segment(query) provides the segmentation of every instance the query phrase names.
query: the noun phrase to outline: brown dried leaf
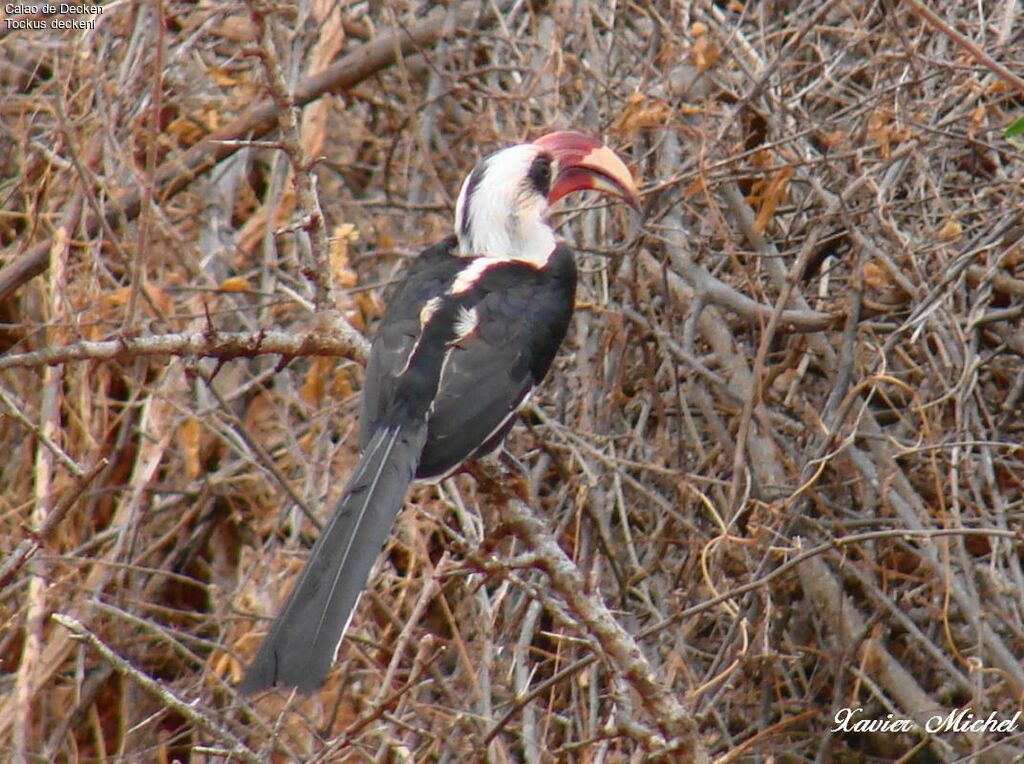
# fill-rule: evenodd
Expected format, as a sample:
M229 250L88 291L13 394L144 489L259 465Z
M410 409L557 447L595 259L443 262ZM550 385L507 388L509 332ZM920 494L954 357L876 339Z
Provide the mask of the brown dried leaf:
M962 225L955 219L951 218L944 223L937 233L938 238L943 241L952 241L959 237L963 231Z
M189 146L201 140L205 133L201 126L197 124L195 120L188 116L184 116L176 119L168 126L167 132L174 137L179 145L184 146Z
M351 223L344 223L335 227L330 238L330 247L329 256L332 275L335 285L346 288L354 287L358 282L358 275L350 266L349 250L351 245L358 241L360 237L359 231Z
M354 294L354 310L350 319L354 327L360 331L365 331L369 323L383 315L384 304L379 294L364 291Z
M323 400L327 385L327 377L334 364L334 358L318 356L313 358L300 390L300 397L307 404L311 406L319 406Z
M686 188L683 193L685 198L690 199L695 197L702 196L706 193L706 184L704 176L701 174L696 177Z
M202 469L200 452L202 429L198 419L194 417L188 417L178 429L176 436L178 446L183 455L185 466L185 474L190 480L200 476Z
M759 233L763 233L774 214L778 206L786 197L789 181L792 175L792 167L788 165L779 169L769 181L761 194L759 210L754 223L755 230Z
M255 28L248 14L239 14L226 17L222 22L213 28L213 34L234 42L252 42L255 38Z
M342 364L337 366L337 371L332 378L330 383L329 392L332 398L336 400L343 400L352 396L358 388L356 366L353 364Z
M171 121L167 127L167 132L176 139L178 145L185 147L193 145L207 135L220 127L221 123L220 112L213 106L207 105L187 114L178 117Z
M147 306L147 315L153 315L153 309L166 316L170 315L173 310L173 300L166 292L152 282L146 282L143 288L150 302L142 301Z
M126 286L102 294L96 304L100 318L104 320L116 320L121 318L125 309L129 303L132 287ZM155 316L154 309L165 316L171 315L173 308L173 302L170 296L160 288L150 282L146 282L143 288L149 300L140 299L138 303L147 316ZM83 312L88 312L94 305L87 304L80 307Z
M849 143L849 136L844 130L837 130L831 132L818 134L817 138L823 149L827 151L839 147L843 147Z
M223 88L230 88L246 82L245 78L232 74L223 67L212 66L207 68L207 73L216 84Z
M691 63L701 72L708 70L716 63L720 55L720 50L718 46L712 42L709 36L703 35L698 37L691 49L689 55Z
M882 109L875 109L868 121L867 130L868 136L879 145L883 159L889 159L891 155L891 149L893 145L897 145L904 142L912 137L912 130L908 127L897 123L889 111Z
M892 130L891 119L891 115L884 111L875 109L869 118L866 130L869 137L877 143L881 149L882 157L888 159L891 153Z
M670 110L668 105L662 100L640 93L634 93L629 96L625 107L611 129L613 133L622 136L629 136L640 130L666 126L670 116Z
M272 392L263 389L250 401L243 418L244 424L247 429L264 447L268 452L273 453L285 442L282 432L282 426L280 408ZM282 458L282 467L288 460Z
M889 288L893 285L893 280L884 264L873 259L865 263L863 270L863 278L866 285L873 289L881 290Z
M225 292L234 293L246 293L252 291L252 287L246 278L237 277L230 277L221 282L217 289Z

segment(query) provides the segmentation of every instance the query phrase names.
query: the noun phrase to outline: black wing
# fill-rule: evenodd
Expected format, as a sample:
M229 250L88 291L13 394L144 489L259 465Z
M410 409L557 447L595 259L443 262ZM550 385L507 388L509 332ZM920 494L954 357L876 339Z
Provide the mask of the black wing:
M385 411L395 398L397 386L413 352L419 345L423 328L421 318L424 306L432 299L442 297L449 288L461 266L460 259L451 255L457 241L456 237L451 236L423 251L415 260L390 298L374 339L365 375L360 422L361 432L361 446L365 448L374 434L384 422Z
M523 262L492 261L458 257L435 246L417 260L402 286L390 302L373 349L367 371L363 403L363 437L368 438L381 426L406 425L427 415L427 438L415 477L422 479L438 478L452 472L464 459L493 449L510 426L515 411L527 395L546 375L567 330L574 302L576 274L571 251L560 245L543 268Z
M543 380L565 335L573 309L575 289L575 268L570 250L560 247L543 269L519 262L502 263L489 267L469 290L463 294L462 317L467 319L450 347L428 419L427 440L419 463L417 479L439 478L453 471L464 459L486 453L497 446L511 425L515 412L532 389Z

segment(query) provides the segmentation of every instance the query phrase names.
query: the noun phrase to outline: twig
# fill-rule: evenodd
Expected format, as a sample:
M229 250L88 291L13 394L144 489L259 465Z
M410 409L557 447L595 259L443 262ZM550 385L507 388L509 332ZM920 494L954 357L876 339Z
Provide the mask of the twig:
M884 539L915 538L938 538L955 535L972 536L989 536L1016 540L1020 545L1024 545L1024 538L1018 533L996 529L939 529L924 531L911 531L896 529L866 532L833 539L798 553L766 574L760 576L746 584L736 587L688 608L642 630L636 637L640 640L647 639L731 600L738 599L751 592L763 588L812 559L833 550L842 550L848 546L852 547L862 542ZM497 735L520 711L523 707L553 687L596 662L600 656L590 654L563 668L519 698L488 733L487 740Z
M673 267L677 273L670 272L668 276L669 284L677 294L697 293L701 299L736 313L744 319L752 321L768 321L773 313L773 308L768 307L739 292L735 288L716 278L702 266L686 257L680 256L681 248L669 241L668 252ZM780 330L796 333L817 332L828 328L842 321L842 316L817 311L786 308L780 316ZM657 273L661 267L649 252L641 252L641 258L646 268ZM690 287L684 286L687 281Z
M78 619L61 613L53 613L52 618L70 632L73 638L91 646L119 673L128 678L156 700L164 707L174 711L190 721L198 728L212 735L229 746L231 755L253 764L264 764L264 760L255 753L229 730L223 727L213 718L197 711L195 704L183 701L172 692L134 667L129 662L118 655L93 633Z
M77 500L101 472L105 469L109 462L105 458L99 460L90 468L81 473L72 489L63 496L52 511L48 513L42 525L31 532L34 538L22 541L4 560L0 567L0 591L4 588L22 566L34 555L51 536Z
M45 432L43 427L37 425L24 414L18 404L4 389L0 387L0 402L6 407L8 415L12 417L28 429L39 442L53 453L57 458L73 475L81 477L84 473L79 464L70 456Z

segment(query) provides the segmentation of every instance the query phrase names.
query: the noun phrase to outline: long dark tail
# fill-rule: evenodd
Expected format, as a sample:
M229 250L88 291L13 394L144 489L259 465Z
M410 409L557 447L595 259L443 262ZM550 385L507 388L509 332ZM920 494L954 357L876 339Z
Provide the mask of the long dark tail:
M296 688L309 693L322 685L376 559L388 537L416 468L426 437L425 427L380 429L370 440L328 525L321 533L283 609L276 619L239 687L242 692L253 692L279 685Z

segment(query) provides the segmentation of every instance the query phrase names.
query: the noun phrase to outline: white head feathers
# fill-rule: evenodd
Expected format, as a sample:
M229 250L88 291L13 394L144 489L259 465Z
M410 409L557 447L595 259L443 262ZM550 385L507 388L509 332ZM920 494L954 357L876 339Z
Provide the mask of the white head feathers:
M547 194L539 189L529 175L536 159L546 153L541 147L531 144L521 144L504 149L488 156L477 165L462 186L456 206L456 232L459 242L459 254L465 256L480 256L503 260L521 260L541 266L548 260L556 245L554 233L545 220L548 207Z

